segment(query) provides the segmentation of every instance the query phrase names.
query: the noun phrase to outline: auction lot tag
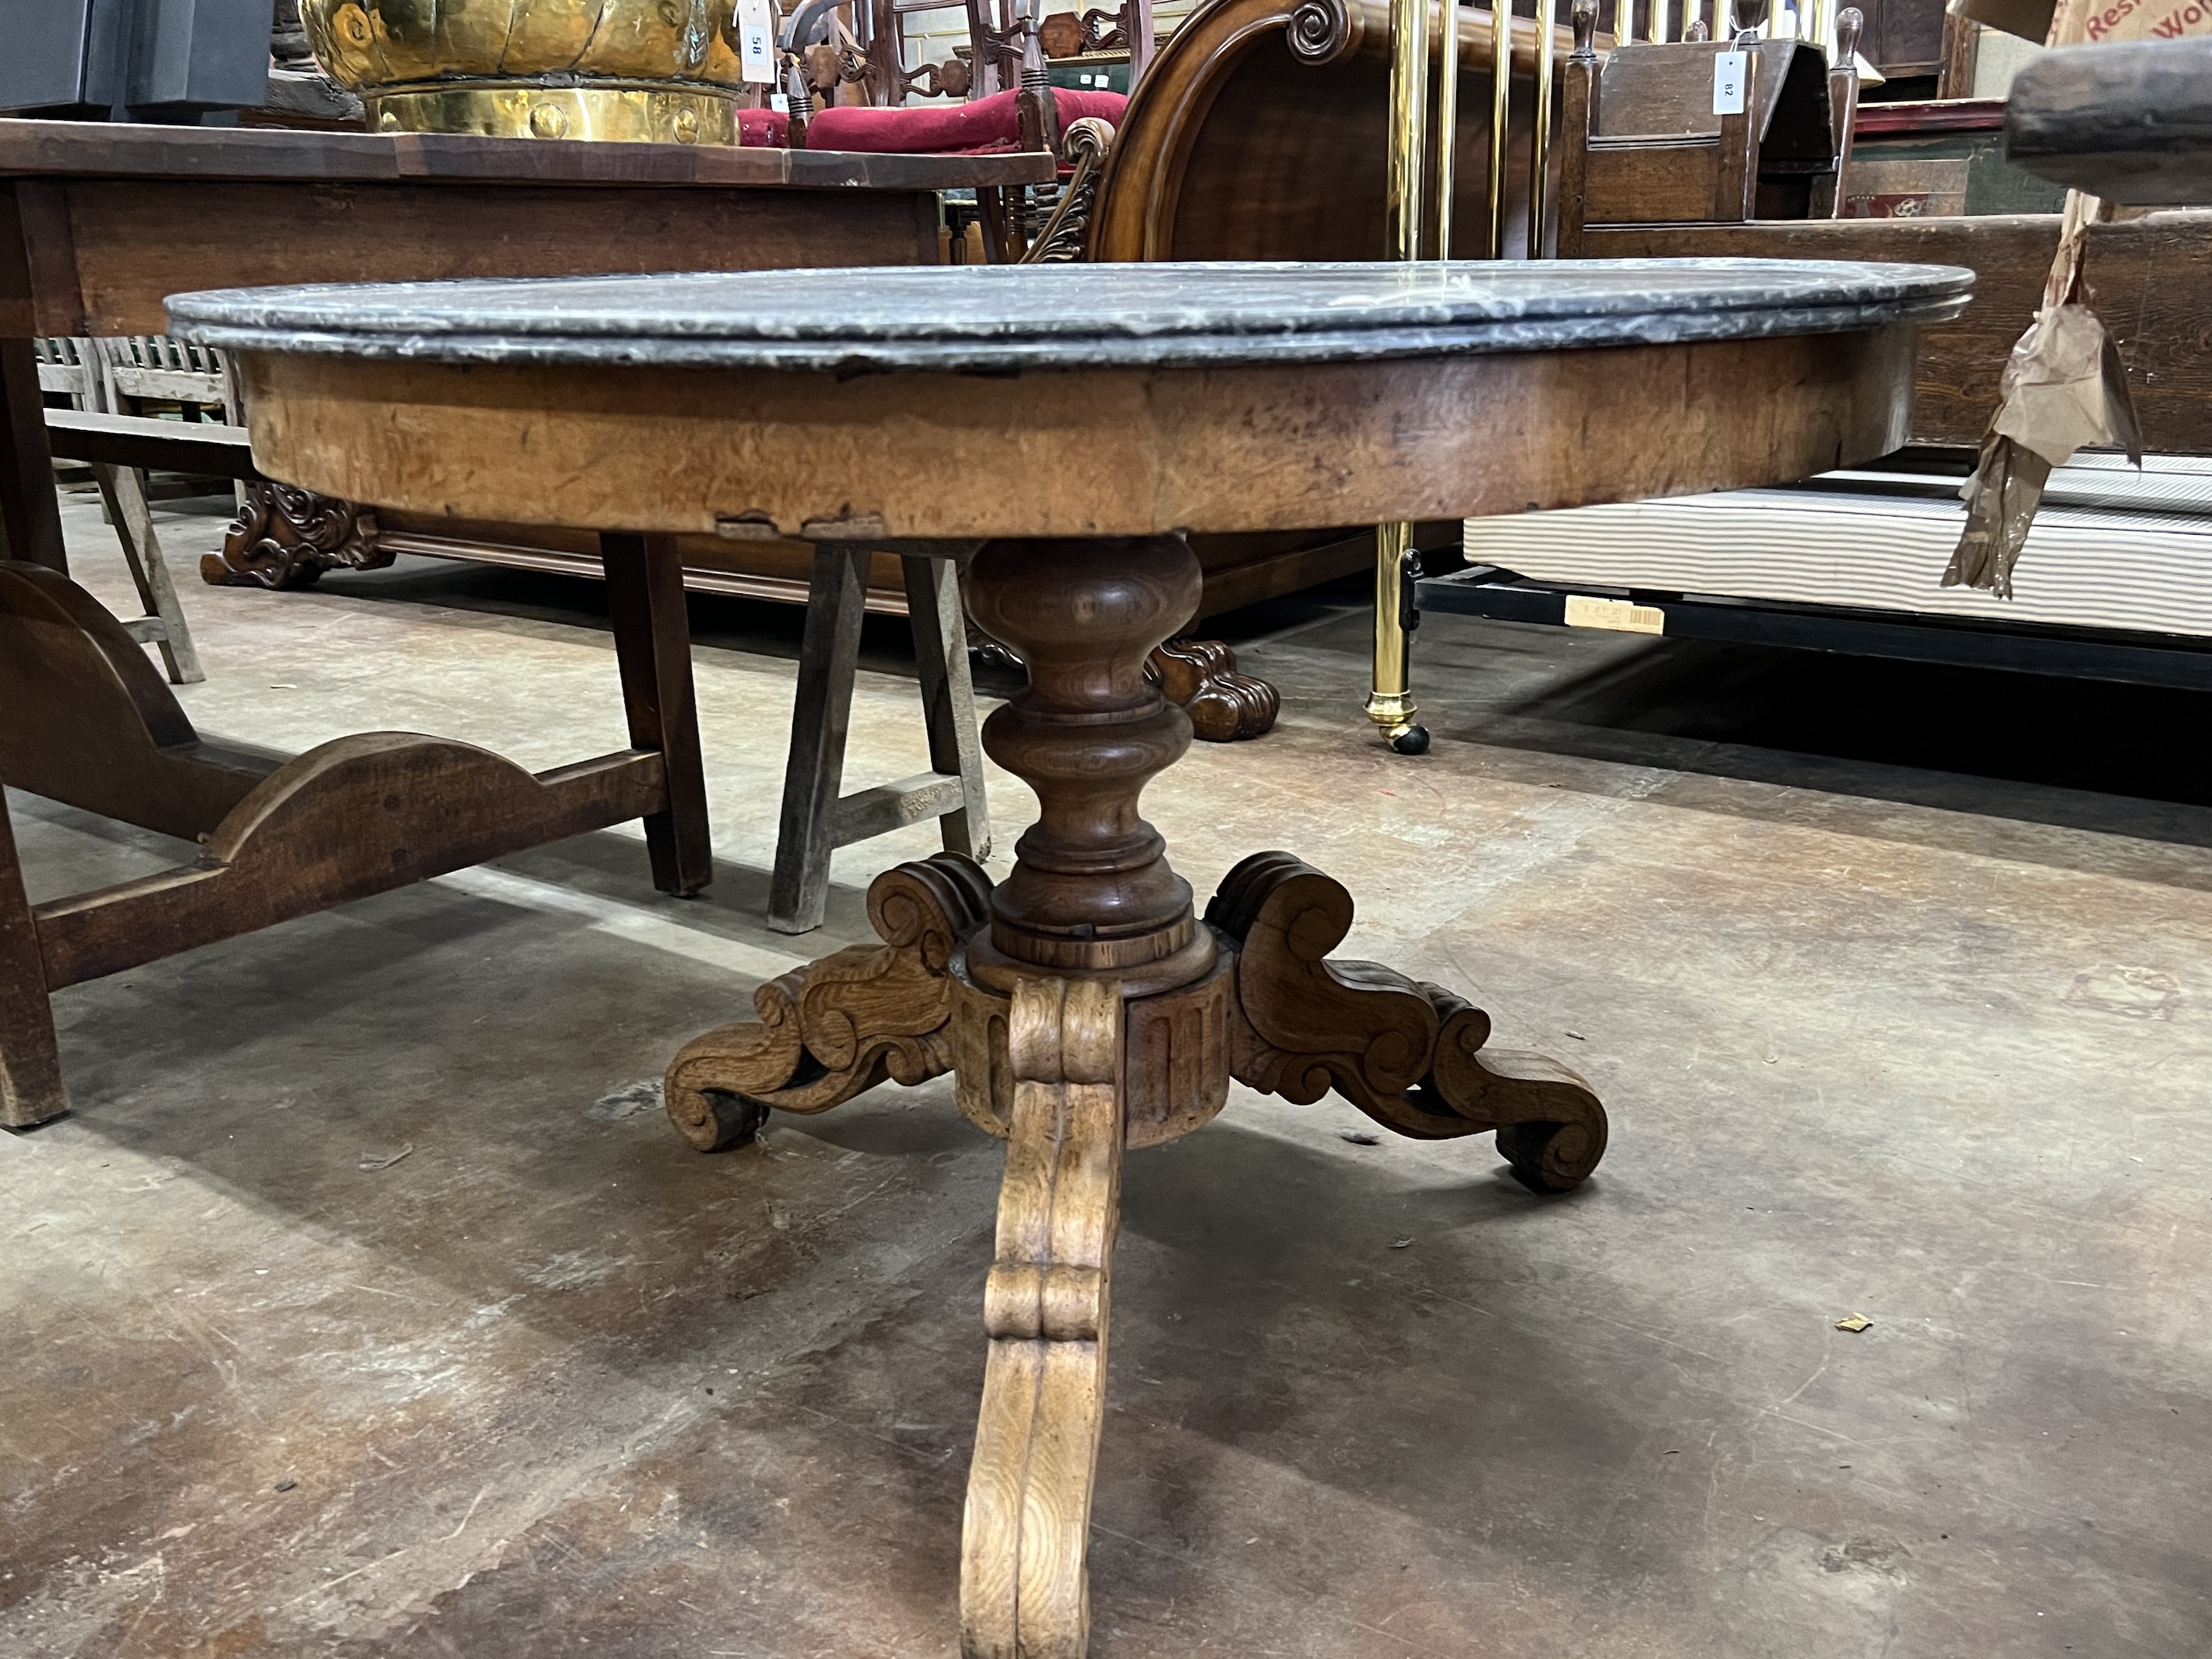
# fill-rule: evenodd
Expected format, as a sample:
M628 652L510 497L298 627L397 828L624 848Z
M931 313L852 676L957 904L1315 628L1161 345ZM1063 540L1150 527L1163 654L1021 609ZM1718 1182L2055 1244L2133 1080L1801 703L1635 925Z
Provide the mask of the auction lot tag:
M1715 60L1713 97L1713 113L1723 115L1741 113L1745 109L1749 55L1740 50L1717 54Z
M772 85L775 79L775 13L769 0L738 0L736 15L738 27L742 78L748 83Z

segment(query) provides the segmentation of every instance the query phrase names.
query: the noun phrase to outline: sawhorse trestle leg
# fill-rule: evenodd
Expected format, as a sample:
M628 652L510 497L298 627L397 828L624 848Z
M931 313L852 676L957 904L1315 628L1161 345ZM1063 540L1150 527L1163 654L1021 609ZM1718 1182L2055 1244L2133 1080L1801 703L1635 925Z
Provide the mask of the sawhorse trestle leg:
M877 549L865 544L824 543L815 552L769 914L769 927L793 934L820 927L826 910L831 857L836 848L936 817L945 848L981 861L990 854L990 832L957 562L949 556L900 551L930 755L930 771L847 795L841 793L871 558Z

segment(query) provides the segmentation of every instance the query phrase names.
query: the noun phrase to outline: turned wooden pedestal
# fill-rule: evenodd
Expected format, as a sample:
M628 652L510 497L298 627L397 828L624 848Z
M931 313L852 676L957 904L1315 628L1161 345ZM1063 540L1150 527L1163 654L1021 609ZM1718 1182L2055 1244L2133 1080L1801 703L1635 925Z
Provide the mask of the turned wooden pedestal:
M1332 959L1353 917L1346 889L1285 851L1246 857L1201 908L1139 808L1144 785L1187 751L1192 722L1146 674L1146 658L1194 607L1200 573L1183 535L1462 516L1771 482L1881 455L1905 435L1914 325L1962 305L1966 273L1914 267L1646 264L1540 267L1057 266L868 274L830 314L805 276L191 295L173 306L181 331L240 354L257 451L276 477L428 513L528 517L683 535L736 522L826 543L974 546L967 590L978 623L1022 656L1030 684L985 723L985 750L1034 790L1040 810L1002 882L955 852L889 870L868 893L878 944L850 947L757 988L753 1015L684 1048L667 1073L671 1116L702 1149L743 1141L775 1110L820 1113L875 1085L954 1073L960 1110L1008 1147L983 1318L989 1345L962 1552L963 1646L969 1659L1079 1659L1086 1643L1085 1546L1101 1416L1121 1157L1198 1129L1223 1108L1231 1079L1299 1103L1335 1090L1394 1132L1431 1139L1495 1131L1499 1154L1538 1193L1576 1187L1606 1152L1606 1114L1584 1082L1551 1060L1491 1050L1488 1017L1449 991L1373 963ZM991 495L945 489L987 461L1029 487Z
M1139 805L1139 791L1189 746L1190 720L1146 680L1146 657L1188 611L1200 579L1197 562L1179 538L991 543L970 566L970 601L984 626L1019 647L1031 684L985 724L987 751L1036 790L1041 810L1003 883L954 853L890 870L871 887L869 912L884 944L851 948L762 987L756 1020L707 1033L678 1054L666 1077L670 1114L693 1144L711 1151L751 1137L771 1109L819 1113L890 1078L911 1085L953 1069L962 1112L1009 1145L984 1316L990 1350L966 1515L962 1594L964 1650L979 1659L1072 1659L1084 1651L1087 1620L1085 1556L1104 1385L1111 1262L1123 1150L1166 1143L1203 1126L1225 1104L1231 1079L1306 1103L1334 1087L1389 1129L1426 1139L1497 1131L1500 1152L1533 1189L1559 1192L1580 1183L1605 1152L1607 1118L1595 1094L1573 1072L1538 1057L1487 1049L1488 1018L1449 992L1372 963L1328 960L1352 920L1346 889L1286 852L1258 853L1236 866L1200 915Z

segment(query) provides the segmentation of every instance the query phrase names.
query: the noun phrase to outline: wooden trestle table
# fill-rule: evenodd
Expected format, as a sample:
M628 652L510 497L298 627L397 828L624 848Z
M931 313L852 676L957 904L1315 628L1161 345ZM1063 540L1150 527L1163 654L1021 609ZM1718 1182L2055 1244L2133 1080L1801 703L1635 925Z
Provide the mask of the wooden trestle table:
M1916 325L1956 314L1972 280L1957 268L1784 262L1609 261L1497 265L1155 265L889 270L845 277L834 315L805 274L242 292L173 301L175 332L228 349L244 373L257 459L270 473L323 491L434 510L620 526L641 535L706 530L732 518L831 541L935 546L971 556L967 591L980 623L1026 659L1030 685L986 723L986 748L1036 791L1041 811L1004 882L949 852L883 874L868 896L880 945L852 947L757 988L757 1017L692 1042L668 1072L671 1115L702 1147L750 1136L771 1109L818 1113L878 1084L956 1073L960 1109L1009 1146L983 1313L990 1344L966 1510L961 1592L963 1652L978 1659L1077 1659L1087 1641L1086 1536L1103 1407L1109 1273L1122 1152L1190 1133L1223 1108L1231 1079L1304 1103L1332 1088L1398 1133L1437 1139L1495 1130L1501 1155L1539 1193L1579 1184L1606 1149L1606 1113L1584 1081L1552 1060L1488 1048L1489 1018L1449 990L1375 964L1329 960L1353 917L1347 890L1285 851L1245 858L1200 915L1138 796L1191 742L1189 719L1146 682L1146 654L1192 611L1200 574L1182 535L1504 513L1789 480L1883 454L1906 434ZM991 495L947 485L988 465L1028 486Z
M343 282L935 263L941 189L1046 182L1056 166L1048 154L933 156L0 119L0 777L12 786L204 845L198 863L118 888L27 905L3 801L0 801L0 1127L27 1127L67 1109L47 993L186 949L560 837L643 817L657 886L675 894L703 887L711 865L679 560L672 544L648 536L605 535L600 539L632 747L535 777L471 746L388 732L340 739L287 765L202 739L122 624L69 580L32 338L159 334L168 294L248 283ZM137 422L78 457L128 465L253 469L200 428ZM920 790L891 802L910 821L922 815ZM950 744L933 704L933 763Z

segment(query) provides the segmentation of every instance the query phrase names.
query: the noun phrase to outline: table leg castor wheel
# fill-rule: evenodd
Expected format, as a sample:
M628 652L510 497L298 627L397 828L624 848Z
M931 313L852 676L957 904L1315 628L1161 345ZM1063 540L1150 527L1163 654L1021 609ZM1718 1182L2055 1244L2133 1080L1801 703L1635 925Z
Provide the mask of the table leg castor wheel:
M768 1104L743 1095L718 1090L700 1091L694 1099L707 1109L704 1115L678 1122L678 1128L697 1150L712 1153L730 1150L752 1142L767 1122L770 1110Z
M1430 746L1431 738L1426 727L1415 724L1407 726L1390 734L1389 739L1390 747L1400 755L1416 756L1425 753Z

